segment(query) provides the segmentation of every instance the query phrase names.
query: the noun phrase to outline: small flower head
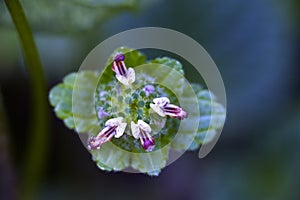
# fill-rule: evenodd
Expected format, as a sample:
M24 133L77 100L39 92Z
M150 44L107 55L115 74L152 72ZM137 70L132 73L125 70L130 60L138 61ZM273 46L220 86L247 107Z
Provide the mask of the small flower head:
M170 105L170 100L166 97L160 97L162 98L157 98L153 99L154 105L152 102L150 105L151 108L158 114L163 117L164 117L167 115L173 118L177 118L180 120L181 120L188 117L188 116L187 112L178 106L171 104Z
M88 140L88 148L89 150L93 150L100 149L100 147L102 144L107 142L112 139L112 137L118 138L122 136L125 130L127 124L122 122L124 118L120 117L116 117L118 118L113 118L108 120L105 124L105 128L101 130L99 134L95 137L95 136L90 137Z
M153 150L155 146L154 140L150 134L151 130L151 128L148 124L141 120L138 120L138 123L136 124L133 122L131 122L131 128L133 137L137 139L140 139L141 144L143 148L144 149L148 152Z
M143 90L145 93L147 97L151 94L154 93L155 89L156 88L152 85L146 85L143 89Z
M127 86L131 85L135 80L135 71L131 68L127 69L124 61L125 59L125 55L123 54L117 54L114 58L114 63L113 61L112 69L116 74L116 79L117 77L118 81Z
M102 101L106 101L106 96L107 98L108 92L106 91L101 91L99 94L100 100Z
M100 108L98 112L98 118L101 119L102 119L109 116L109 113L106 112L102 109L104 108Z

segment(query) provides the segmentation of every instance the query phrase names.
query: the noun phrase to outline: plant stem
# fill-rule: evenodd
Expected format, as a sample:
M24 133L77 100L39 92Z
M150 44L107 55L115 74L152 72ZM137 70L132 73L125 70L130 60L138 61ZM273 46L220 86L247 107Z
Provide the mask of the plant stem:
M4 0L9 11L18 34L24 54L27 69L29 74L32 90L32 111L30 131L28 139L27 148L25 152L24 169L21 181L21 190L20 197L23 199L33 199L36 191L36 188L41 177L44 169L47 151L48 137L47 131L48 129L48 111L47 98L46 85L42 66L34 40L33 35L19 0Z

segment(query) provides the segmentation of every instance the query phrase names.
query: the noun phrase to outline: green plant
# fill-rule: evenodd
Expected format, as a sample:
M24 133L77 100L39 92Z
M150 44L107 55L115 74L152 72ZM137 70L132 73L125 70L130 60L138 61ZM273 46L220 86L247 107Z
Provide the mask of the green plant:
M218 129L222 128L225 118L225 111L223 106L217 102L213 94L200 85L195 83L191 85L184 81L184 70L180 62L174 59L165 57L148 60L144 54L136 50L122 47L115 50L109 58L101 74L95 71L83 71L67 75L63 82L54 87L50 92L49 99L57 116L62 119L67 127L76 131L80 135L86 134L89 140L83 141L92 154L93 159L100 169L110 171L119 171L129 167L150 175L158 175L161 169L166 166L170 149L180 151L197 149L203 142L205 137L212 139ZM179 107L179 102L183 103L183 108ZM193 108L199 104L199 110ZM194 123L197 130L192 129ZM144 66L142 70L137 66ZM159 84L158 81L164 83L164 85ZM134 67L126 69L126 66Z

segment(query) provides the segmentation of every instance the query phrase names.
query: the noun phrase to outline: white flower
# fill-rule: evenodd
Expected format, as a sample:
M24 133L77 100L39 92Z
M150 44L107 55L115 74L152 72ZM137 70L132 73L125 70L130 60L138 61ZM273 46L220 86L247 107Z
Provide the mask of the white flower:
M123 118L121 117L117 117L119 118L113 118L108 120L105 124L105 128L101 130L99 134L95 137L95 136L90 137L88 140L88 149L91 150L100 149L100 146L104 143L108 142L112 137L118 138L122 136L124 132L127 125L126 123L123 123Z
M124 61L125 57L124 54L119 54L115 56L113 64L112 69L116 74L116 77L118 81L127 86L131 85L135 80L135 72L133 68L131 68L127 69Z
M131 122L131 126L132 134L135 139L140 139L141 144L144 149L149 152L153 150L155 146L154 140L150 134L151 130L151 128L148 124L141 120L138 120L138 123L136 124L133 122Z
M188 116L187 112L178 106L171 104L170 105L170 100L166 97L160 97L162 98L157 98L153 99L154 104L152 103L151 102L150 106L153 110L154 111L161 116L164 117L167 115L173 118L177 118L181 120L188 117Z

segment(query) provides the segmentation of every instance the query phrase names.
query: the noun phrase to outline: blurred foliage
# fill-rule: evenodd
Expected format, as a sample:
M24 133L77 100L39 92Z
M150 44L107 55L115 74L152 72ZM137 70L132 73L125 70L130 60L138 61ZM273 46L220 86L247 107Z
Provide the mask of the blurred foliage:
M300 1L298 0L292 0L293 3L289 6L291 6L291 11L292 9L297 22L300 23Z
M228 156L224 159L220 158L217 162L219 166L217 171L215 172L218 177L223 180L230 180L225 190L221 190L218 195L213 195L216 199L229 200L233 198L233 196L237 199L251 200L256 199L285 200L285 199L294 200L298 200L300 194L298 190L300 184L299 177L300 158L299 155L300 148L299 144L300 138L299 134L300 130L299 122L300 116L300 104L295 104L288 108L286 113L279 118L273 119L273 125L262 127L263 134L256 140L256 144L252 146L247 146L248 152L238 153L239 148L233 151L236 155L234 156ZM217 182L216 187L222 187Z
M22 3L29 22L32 26L34 31L49 33L57 33L61 34L72 33L80 33L93 30L94 29L106 20L119 13L125 11L137 11L139 0L61 0L57 1L39 0L23 0ZM9 15L1 6L0 19L1 24L6 26L11 25Z
M280 1L280 3L269 0L265 1L257 0L250 1L232 0L226 1L226 6L222 0L209 1L201 0L191 0L186 3L178 0L166 0L148 9L137 16L127 15L114 18L111 23L104 26L105 30L111 35L127 29L127 27L134 27L142 25L164 27L173 29L187 34L199 42L209 53L218 67L222 75L224 82L228 99L228 108L231 112L227 125L227 135L226 139L239 138L240 129L248 129L266 124L270 116L274 116L284 101L289 100L292 91L290 85L293 80L294 76L291 60L294 54L293 49L293 28L289 20L290 14L286 7L290 5L290 1ZM185 65L187 77L190 79L198 78L193 74L192 67L188 63L184 63L180 58L175 58L181 61ZM243 134L243 137L251 137L251 134ZM155 9L155 15L152 14Z

